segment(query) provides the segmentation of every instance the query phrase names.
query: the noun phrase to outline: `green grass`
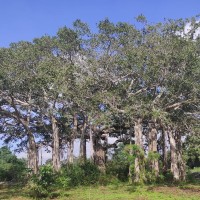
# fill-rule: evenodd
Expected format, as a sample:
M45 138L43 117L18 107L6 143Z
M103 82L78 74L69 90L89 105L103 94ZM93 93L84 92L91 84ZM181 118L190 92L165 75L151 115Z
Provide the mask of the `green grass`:
M167 186L133 186L125 184L117 184L119 185L97 186L79 187L66 190L61 190L54 193L55 196L59 195L60 196L53 199L57 200L200 200L200 186L186 185L178 187L172 186L171 187ZM11 188L0 189L0 200L6 199L15 200L26 200L30 199L24 191L23 189L15 187Z
M192 169L189 171L192 173L200 173L200 167L196 167Z

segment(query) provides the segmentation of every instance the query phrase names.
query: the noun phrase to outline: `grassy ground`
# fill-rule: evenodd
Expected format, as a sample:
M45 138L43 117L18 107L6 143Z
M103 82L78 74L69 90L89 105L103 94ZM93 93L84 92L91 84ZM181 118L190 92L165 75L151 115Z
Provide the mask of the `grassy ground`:
M169 200L167 199L176 200L200 200L200 185L186 185L177 187L173 186L169 187L170 186L134 186L118 184L118 185L101 186L89 187L79 187L71 189L64 191L55 192L61 196L53 198L56 200ZM26 200L30 199L21 187L11 187L9 188L0 189L0 200L6 200L8 199L13 200Z
M192 173L200 173L200 167L196 167L192 169L189 171Z

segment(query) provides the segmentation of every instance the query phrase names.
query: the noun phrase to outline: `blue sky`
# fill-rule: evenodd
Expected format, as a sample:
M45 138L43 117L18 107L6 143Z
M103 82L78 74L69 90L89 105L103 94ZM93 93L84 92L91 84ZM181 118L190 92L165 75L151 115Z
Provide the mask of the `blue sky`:
M92 29L94 29L98 21L106 18L107 16L112 22L123 21L133 23L136 16L140 14L144 14L150 22L156 22L161 21L165 18L173 18L173 19L190 17L200 13L200 0L0 0L0 47L7 47L12 42L16 42L22 40L26 40L31 41L34 37L39 37L45 34L51 35L55 35L58 29L59 28L65 26L71 26L76 19L80 19L83 21L88 23Z

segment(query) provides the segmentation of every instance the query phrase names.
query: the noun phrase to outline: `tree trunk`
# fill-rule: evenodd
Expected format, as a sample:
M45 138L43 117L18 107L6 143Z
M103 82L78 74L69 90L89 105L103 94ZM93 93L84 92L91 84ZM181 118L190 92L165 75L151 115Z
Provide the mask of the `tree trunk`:
M81 130L80 146L80 157L83 162L85 162L87 158L86 151L86 143L85 134L87 126L87 121L85 117L83 124L83 126Z
M30 131L28 134L28 168L30 168L31 169L33 174L37 174L38 172L38 152L35 141L33 134Z
M90 158L93 163L94 163L94 138L92 128L90 124L89 136L90 134Z
M129 178L129 183L131 183L132 184L134 180L133 179L133 175L131 165L131 163L129 163L129 174L128 172ZM132 140L133 132L133 128L130 128L129 134L130 136L130 143L129 143L131 147L132 145ZM133 149L131 148L129 152L130 156L133 156Z
M178 165L177 160L178 162L177 153L177 148L174 136L173 137L173 132L171 128L168 128L168 132L170 144L171 161L171 171L173 175L173 177L175 181L179 181L180 179Z
M176 133L178 134L177 141L177 151L178 163L180 178L181 181L185 181L186 173L185 165L182 154L182 146L181 135L180 133Z
M142 182L144 177L142 176L144 176L143 172L144 168L143 164L143 160L141 160L141 155L139 155L140 153L137 156L136 154L135 163L135 180L133 180L137 183ZM135 138L135 146L136 144L138 148L139 147L142 151L143 148L142 135L142 123L141 125L142 120L141 119L137 119L135 122L134 130Z
M157 153L157 131L155 125L155 123L152 123L148 126L150 127L149 136L149 146L148 144L149 150L149 154L150 152L154 153ZM150 163L152 169L156 176L160 175L159 174L159 163L158 159L155 158L151 160Z
M86 151L86 139L82 137L84 137L85 136L81 136L80 143L80 158L84 163L86 160L86 156L87 158Z
M92 140L91 146L93 143L93 147L92 150L94 150L93 156L94 162L94 164L98 167L100 171L104 173L105 171L106 154L105 149L104 150L103 146L101 142L101 138L98 135L98 129L97 131L96 126L91 127L93 128L93 134L90 135L90 136Z
M163 139L162 144L163 158L163 172L167 172L168 166L168 161L167 148L168 144L167 139L168 138L167 133L167 129L166 131L163 127L162 134L162 141Z
M57 121L53 115L51 120L52 122L52 137L53 141L52 150L52 158L53 168L55 172L58 172L59 171L61 167L60 158L60 151L59 136L59 131L57 123Z
M77 120L77 114L75 113L73 117L73 128L70 140L69 139L67 151L68 157L68 163L72 164L74 161L74 153L73 155L74 147L74 141L77 134L78 121Z
M100 139L96 138L95 139L95 145L94 162L96 166L97 164L97 166L101 172L105 173L105 169L106 155L105 151L101 143Z
M37 174L38 172L38 161L39 159L38 150L33 133L31 131L29 125L30 127L31 113L31 106L28 106L27 114L27 118L26 121L25 121L21 119L20 120L22 123L28 134L28 168L30 168L31 169L33 174ZM31 99L31 92L28 97L30 103ZM15 106L15 110L18 114L19 117L19 113L16 107Z

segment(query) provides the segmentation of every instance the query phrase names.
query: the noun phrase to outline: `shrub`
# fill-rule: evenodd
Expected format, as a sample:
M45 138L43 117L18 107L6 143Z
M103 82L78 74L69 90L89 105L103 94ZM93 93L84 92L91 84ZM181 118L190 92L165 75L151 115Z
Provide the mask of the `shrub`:
M100 174L100 173L99 169L95 165L88 161L86 162L85 163L80 165L81 168L84 172L84 183L85 185L92 184L96 183L98 181Z
M1 159L0 166L0 181L16 181L18 182L23 181L26 176L26 161L23 159L19 159L14 155L12 153L7 147L4 147L0 148L0 155Z
M120 146L116 149L114 154L112 160L109 160L106 165L106 174L109 176L113 176L117 178L121 181L127 181L128 179L129 168L130 160L129 155L124 149L125 146L123 145L118 145Z
M98 182L99 176L100 176L100 172L98 168L95 165L88 161L84 162L86 163L80 163L70 164L63 166L63 175L64 177L69 179L69 185L71 186L84 185L88 185L93 184L97 182Z
M28 183L26 187L27 191L31 197L38 198L36 199L44 198L50 196L52 191L53 191L53 187L55 187L56 181L56 176L54 173L51 165L45 165L41 167L40 167L38 175L33 175Z
M106 166L106 174L109 176L110 175L115 177L119 179L119 180L124 182L128 180L129 166L127 162L121 162L117 160L111 160L110 162L109 160Z

